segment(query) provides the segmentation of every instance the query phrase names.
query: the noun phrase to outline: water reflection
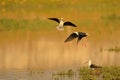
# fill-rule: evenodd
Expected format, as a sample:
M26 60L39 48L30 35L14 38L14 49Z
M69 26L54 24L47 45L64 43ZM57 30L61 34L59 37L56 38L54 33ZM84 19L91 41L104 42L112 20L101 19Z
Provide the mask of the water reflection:
M114 65L120 65L119 61L120 57L120 55L118 54L110 54L110 52L103 50L106 49L113 44L113 43L106 41L96 41L91 38L93 37L88 37L88 39L81 40L80 44L76 45L75 42L76 42L75 40L69 43L64 43L64 39L68 36L61 33L59 33L61 38L59 40L58 35L52 35L56 32L51 33L47 32L26 32L21 32L17 31L19 32L1 32L0 37L1 38L0 41L0 68L3 69L31 69L29 68L34 69L32 68L39 69L53 69L58 68L56 69L69 67L69 68L73 67L78 68L76 67L88 66L83 63L89 60L87 59L91 59L93 63L94 63L105 66L106 64L107 66ZM52 36L48 36L48 34L52 34L50 35ZM114 44L114 45L118 45L116 44ZM49 37L44 37L47 36Z

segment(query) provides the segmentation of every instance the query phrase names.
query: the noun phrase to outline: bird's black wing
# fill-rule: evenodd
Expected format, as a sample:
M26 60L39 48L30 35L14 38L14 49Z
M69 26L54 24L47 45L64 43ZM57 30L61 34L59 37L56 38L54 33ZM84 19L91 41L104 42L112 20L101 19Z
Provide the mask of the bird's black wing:
M76 25L68 21L64 23L64 26L69 26L78 27Z
M83 37L79 35L77 42L78 45L79 42L82 38Z
M71 34L70 35L64 42L67 42L72 40L76 38L77 37L79 36L75 33L73 33Z
M90 64L92 65L89 67L94 68L103 68L100 66L98 66L94 64Z
M53 20L59 23L60 22L58 18L49 18L47 19Z

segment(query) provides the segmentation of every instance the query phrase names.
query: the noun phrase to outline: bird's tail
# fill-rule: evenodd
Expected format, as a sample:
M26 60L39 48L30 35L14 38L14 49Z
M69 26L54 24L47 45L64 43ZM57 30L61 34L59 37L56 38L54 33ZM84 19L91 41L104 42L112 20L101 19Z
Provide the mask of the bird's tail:
M98 68L103 68L100 66L98 66Z
M57 30L62 31L65 29L62 27L57 26L57 28L56 26Z

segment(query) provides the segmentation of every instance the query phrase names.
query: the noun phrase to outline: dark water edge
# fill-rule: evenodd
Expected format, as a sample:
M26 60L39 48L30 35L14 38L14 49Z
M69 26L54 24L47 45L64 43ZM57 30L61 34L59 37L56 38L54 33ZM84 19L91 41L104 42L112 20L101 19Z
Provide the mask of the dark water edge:
M78 76L80 75L76 72L77 73L71 72L67 74L66 72L66 74L63 72L58 72L58 73L50 71L43 72L37 71L10 71L6 72L0 73L0 80L82 80L79 78L83 76Z
M111 66L107 67L103 67L100 69L89 69L88 67L84 67L76 69L72 69L58 70L50 70L46 71L36 70L12 70L4 71L0 71L0 80L120 80L120 66Z
M0 80L60 80L58 79L66 80L70 80L68 76L64 76L64 78L62 74L53 74L56 72L52 71L43 71L45 72L41 71L36 71L24 70L26 71L20 70L13 70L15 71L9 70L11 71L1 72L0 73ZM75 79L75 76L74 77Z

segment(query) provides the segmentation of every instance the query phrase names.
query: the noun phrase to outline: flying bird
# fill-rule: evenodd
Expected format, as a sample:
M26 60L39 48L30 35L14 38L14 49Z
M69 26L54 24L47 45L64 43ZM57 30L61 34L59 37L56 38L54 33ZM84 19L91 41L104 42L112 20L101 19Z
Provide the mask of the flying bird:
M88 63L89 68L93 69L102 68L102 67L91 63L91 60L90 60L86 63Z
M78 38L77 41L78 44L80 40L84 37L88 36L88 34L83 32L74 32L70 34L70 36L63 42L67 42L72 40L76 38Z
M63 26L67 26L78 27L76 25L71 22L67 21L65 22L64 23L63 18L58 19L60 18L48 18L48 19L58 22L56 23L60 23L59 24L56 28L60 31L64 30Z

